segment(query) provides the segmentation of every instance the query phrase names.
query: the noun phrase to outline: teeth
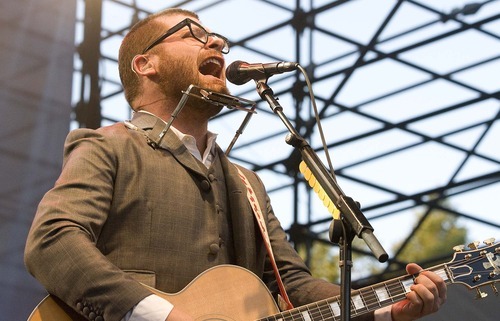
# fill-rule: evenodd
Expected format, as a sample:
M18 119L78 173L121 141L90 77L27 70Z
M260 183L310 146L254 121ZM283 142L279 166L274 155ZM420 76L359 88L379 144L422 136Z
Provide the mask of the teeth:
M220 77L221 70L222 68L222 64L218 59L214 58L209 58L206 60L200 65L199 70L202 74L207 75L211 75L216 77Z
M201 66L204 66L210 63L213 63L219 65L217 66L221 66L220 62L216 59L214 58L210 58L203 62Z

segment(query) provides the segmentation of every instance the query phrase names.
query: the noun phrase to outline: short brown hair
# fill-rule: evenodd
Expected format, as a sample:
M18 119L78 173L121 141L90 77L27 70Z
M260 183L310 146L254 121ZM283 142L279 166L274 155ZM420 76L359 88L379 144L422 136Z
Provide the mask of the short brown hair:
M126 99L131 106L133 101L140 93L138 77L133 71L131 67L131 62L136 55L141 53L143 49L163 33L165 32L164 27L158 20L159 17L180 14L186 15L198 19L198 15L191 11L179 8L170 8L148 16L135 24L129 31L122 41L119 51L118 62L119 73Z

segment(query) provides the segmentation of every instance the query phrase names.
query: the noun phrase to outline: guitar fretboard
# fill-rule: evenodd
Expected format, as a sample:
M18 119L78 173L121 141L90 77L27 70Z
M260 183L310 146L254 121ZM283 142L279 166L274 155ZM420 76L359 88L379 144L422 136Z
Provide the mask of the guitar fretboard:
M351 308L350 312L353 317L367 313L403 300L410 291L410 287L414 284L414 276L408 275L402 277L383 282L357 290L351 291ZM259 320L260 321L305 321L328 320L341 321L341 307L340 296L336 296L331 298L279 313ZM451 283L445 268L441 266L432 270L437 274L448 284Z

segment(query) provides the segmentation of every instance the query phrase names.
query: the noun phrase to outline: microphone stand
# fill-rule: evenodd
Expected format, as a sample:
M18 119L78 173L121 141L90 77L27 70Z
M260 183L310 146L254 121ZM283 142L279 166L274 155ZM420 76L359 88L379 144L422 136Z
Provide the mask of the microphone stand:
M341 285L341 321L350 321L350 305L352 254L352 241L355 235L364 240L376 258L381 262L385 262L388 258L387 254L372 232L374 230L353 199L345 195L312 148L293 126L287 118L283 111L282 107L274 96L272 89L267 84L267 79L263 80L255 80L257 91L261 98L267 101L273 112L278 115L289 131L286 140L288 144L298 149L301 154L304 161L309 168L316 179L339 210L341 214L341 219L333 222L330 235L333 242L339 241L340 249ZM336 231L343 231L342 236L338 238L334 235ZM340 226L336 221L341 222Z

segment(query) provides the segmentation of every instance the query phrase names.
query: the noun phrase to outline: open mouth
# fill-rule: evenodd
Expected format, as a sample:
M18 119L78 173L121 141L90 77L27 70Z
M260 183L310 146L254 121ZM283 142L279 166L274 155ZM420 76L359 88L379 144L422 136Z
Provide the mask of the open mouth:
M204 75L210 75L219 78L221 77L222 68L222 64L221 61L215 58L210 58L206 60L202 62L202 63L199 67L199 72Z

